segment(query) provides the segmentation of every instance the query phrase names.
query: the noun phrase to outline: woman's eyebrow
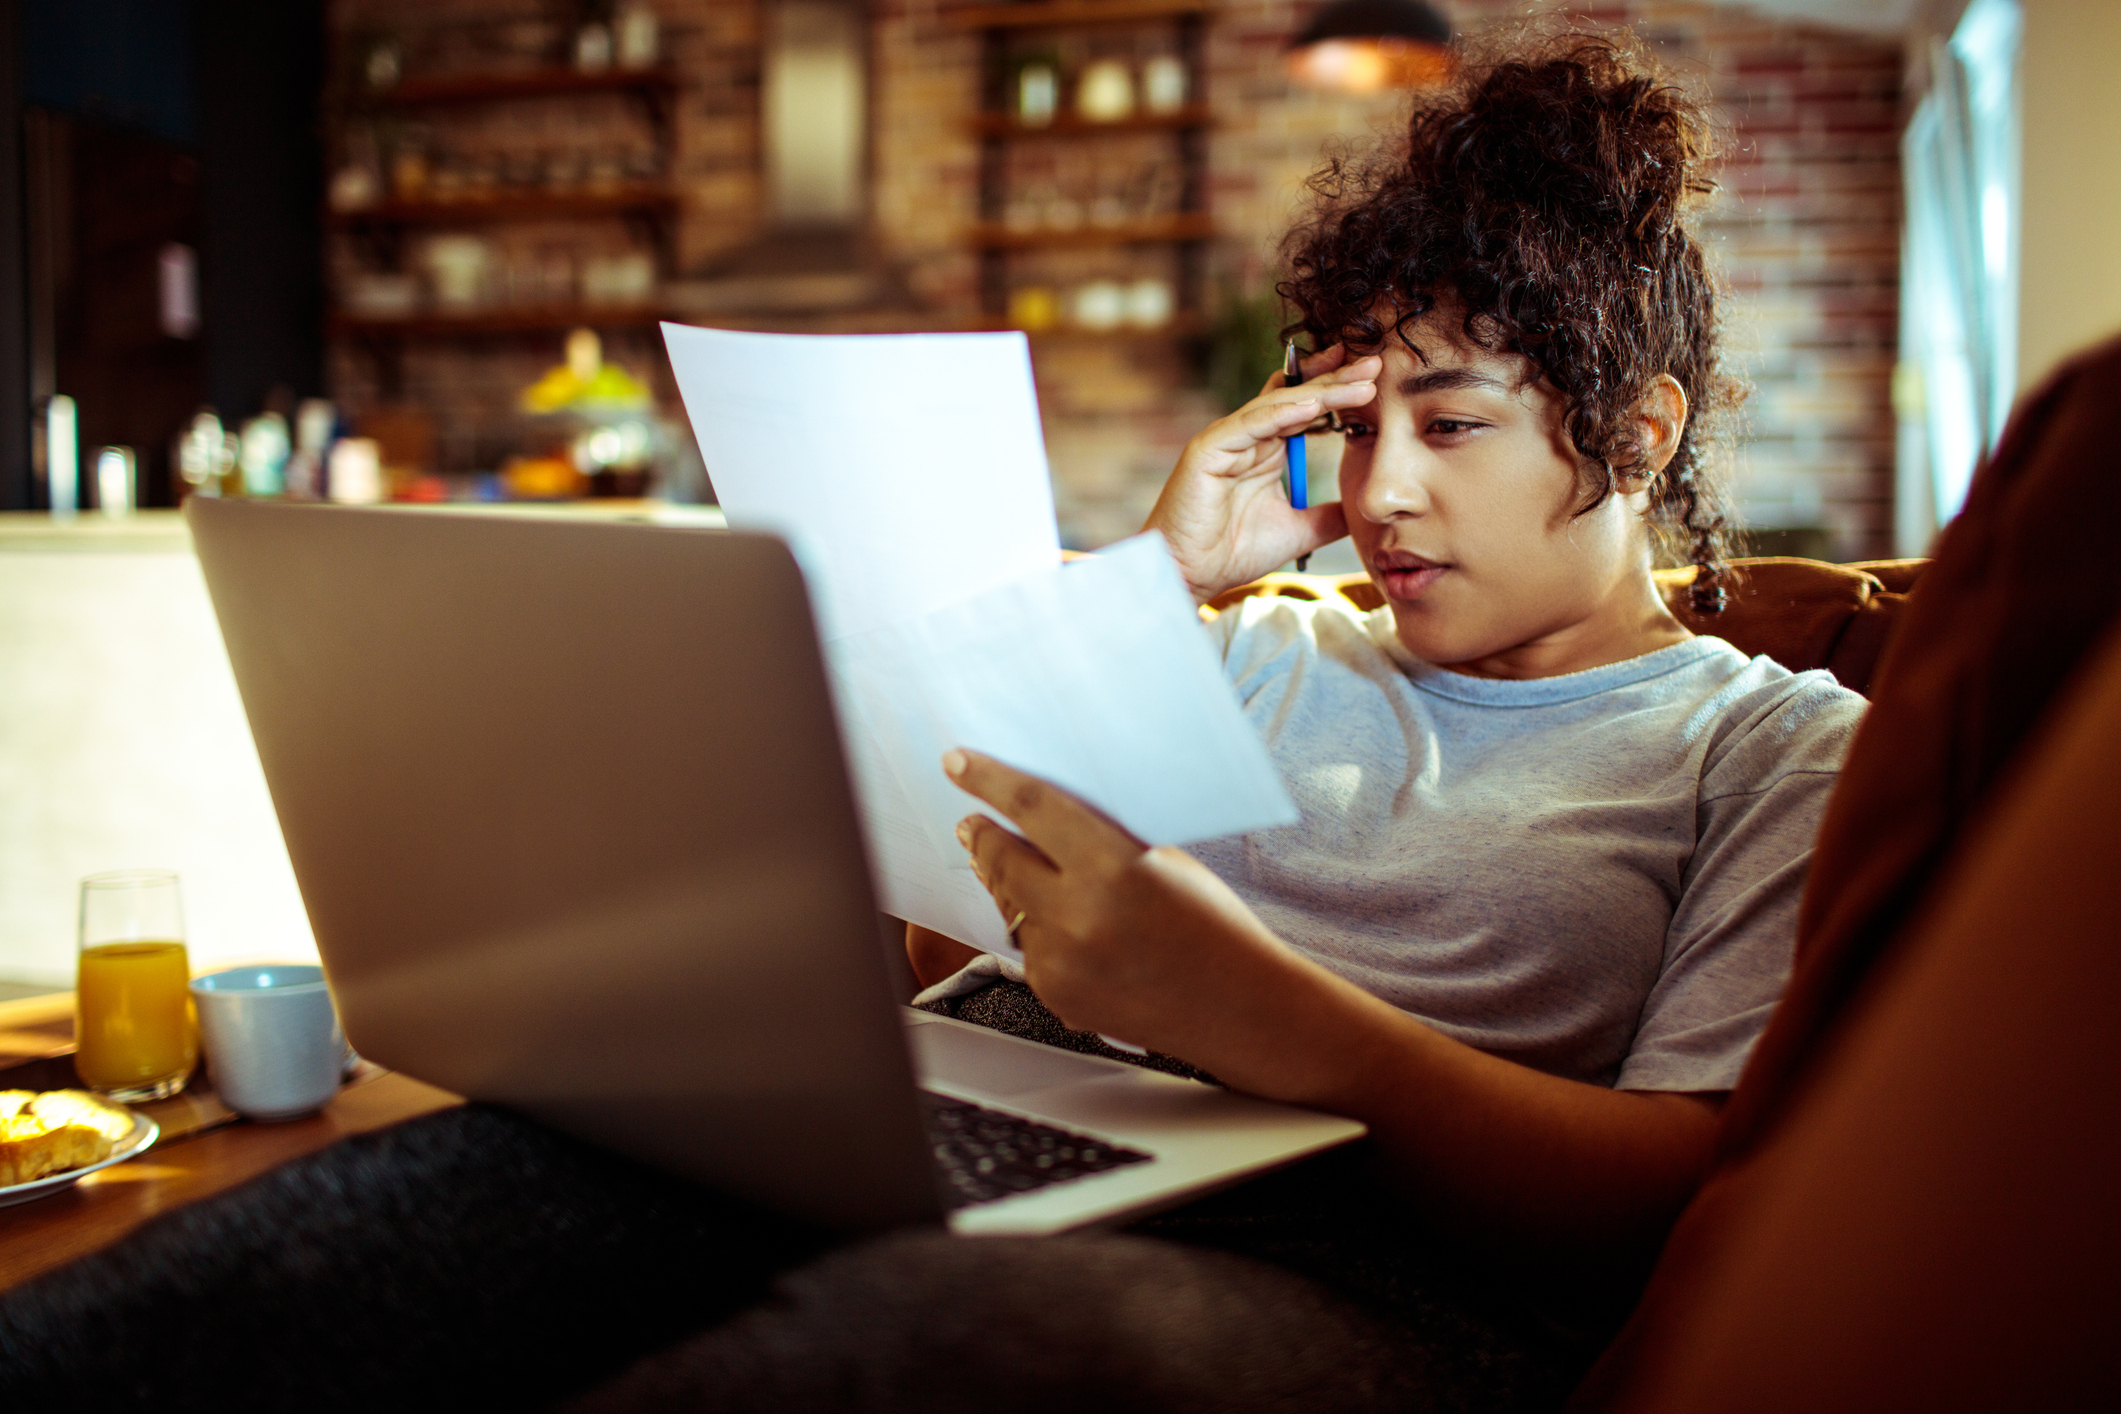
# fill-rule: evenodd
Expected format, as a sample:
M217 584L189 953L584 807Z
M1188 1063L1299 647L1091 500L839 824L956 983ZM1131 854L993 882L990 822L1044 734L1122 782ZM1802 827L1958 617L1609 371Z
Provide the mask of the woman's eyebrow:
M1409 397L1430 392L1473 388L1490 389L1505 393L1511 391L1502 381L1492 376L1464 368L1442 368L1411 375L1401 382L1398 389L1400 395Z

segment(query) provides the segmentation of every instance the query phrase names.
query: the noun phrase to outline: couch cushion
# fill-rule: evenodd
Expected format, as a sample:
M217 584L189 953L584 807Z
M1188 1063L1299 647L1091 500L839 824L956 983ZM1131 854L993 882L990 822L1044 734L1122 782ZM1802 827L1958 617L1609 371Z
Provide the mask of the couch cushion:
M1695 613L1683 591L1696 575L1692 567L1657 571L1658 583L1679 619L1695 632L1723 637L1747 655L1765 655L1796 672L1825 667L1852 691L1867 692L1878 657L1903 603L1927 560L1894 560L1841 565L1799 558L1765 557L1734 561L1736 577L1726 610L1719 614ZM1366 575L1326 576L1275 574L1215 597L1205 608L1210 615L1250 597L1273 595L1315 601L1336 595L1366 613L1383 605L1382 595Z

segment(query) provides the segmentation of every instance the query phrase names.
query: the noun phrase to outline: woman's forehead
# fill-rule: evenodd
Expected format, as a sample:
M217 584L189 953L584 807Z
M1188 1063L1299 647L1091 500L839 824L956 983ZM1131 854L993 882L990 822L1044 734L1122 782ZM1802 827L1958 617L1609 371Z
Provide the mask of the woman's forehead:
M1521 354L1484 347L1466 335L1461 324L1440 319L1433 313L1389 336L1379 351L1386 363L1380 387L1407 395L1447 388L1457 389L1489 386L1506 395L1517 395L1538 380L1537 368Z
M1385 357L1388 380L1414 373L1444 369L1482 372L1517 390L1538 377L1536 368L1520 354L1492 347L1482 339L1481 321L1476 318L1473 333L1468 333L1464 308L1456 299L1438 299L1427 311L1415 318L1403 319L1403 308L1385 302L1372 311L1385 333L1381 346L1374 350Z

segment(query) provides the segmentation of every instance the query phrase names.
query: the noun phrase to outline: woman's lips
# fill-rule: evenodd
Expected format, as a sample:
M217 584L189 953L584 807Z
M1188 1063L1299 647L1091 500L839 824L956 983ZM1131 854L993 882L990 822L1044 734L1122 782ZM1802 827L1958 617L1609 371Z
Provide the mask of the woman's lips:
M1388 598L1398 601L1413 601L1423 596L1450 567L1446 565L1404 552L1381 552L1376 556L1375 566L1381 586Z

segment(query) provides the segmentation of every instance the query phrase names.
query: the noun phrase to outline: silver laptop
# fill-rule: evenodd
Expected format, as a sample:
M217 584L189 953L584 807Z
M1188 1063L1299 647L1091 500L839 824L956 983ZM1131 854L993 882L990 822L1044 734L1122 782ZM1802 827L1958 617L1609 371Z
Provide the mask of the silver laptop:
M1043 1233L1134 1214L1359 1136L1362 1125L894 1006L870 875L803 583L787 547L769 535L637 525L192 499L187 515L296 875L349 1041L376 1062L779 1210L843 1229L868 1230L944 1218L960 1233Z

